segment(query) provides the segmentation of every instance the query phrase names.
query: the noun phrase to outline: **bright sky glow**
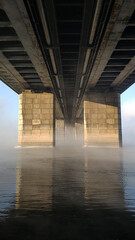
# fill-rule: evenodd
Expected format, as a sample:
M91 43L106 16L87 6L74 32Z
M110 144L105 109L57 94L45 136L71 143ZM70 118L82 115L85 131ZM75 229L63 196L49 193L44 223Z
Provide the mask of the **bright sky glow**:
M124 92L123 93L121 96L121 107L122 125L123 143L126 145L135 145L135 84L134 84Z
M135 84L134 84L130 87L124 92L123 93L121 96L121 98L122 104L134 102L135 100Z
M10 88L1 81L0 82L0 108L2 107L1 104L7 105L6 106L5 111L8 112L9 116L13 119L17 117L15 116L18 116L18 111L19 101L19 97L17 93L16 93Z
M5 147L12 147L16 145L17 145L18 133L18 120L19 102L19 96L11 89L7 86L1 81L0 82L0 148Z

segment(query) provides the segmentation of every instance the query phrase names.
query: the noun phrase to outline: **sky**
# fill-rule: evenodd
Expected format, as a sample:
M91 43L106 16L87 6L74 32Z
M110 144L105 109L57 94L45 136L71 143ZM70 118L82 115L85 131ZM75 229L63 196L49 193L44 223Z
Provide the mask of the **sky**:
M124 92L121 95L121 109L122 125L123 143L123 144L128 145L135 145L135 84L134 84Z
M19 95L16 93L1 81L0 82L0 148L5 147L13 147L17 145L18 137L18 120L19 102Z
M18 121L19 95L17 94L11 89L7 86L1 81L0 82L0 147L12 147L17 146L18 136ZM129 88L122 94L121 95L121 110L122 122L122 126L123 144L126 145L135 145L135 84L134 84Z

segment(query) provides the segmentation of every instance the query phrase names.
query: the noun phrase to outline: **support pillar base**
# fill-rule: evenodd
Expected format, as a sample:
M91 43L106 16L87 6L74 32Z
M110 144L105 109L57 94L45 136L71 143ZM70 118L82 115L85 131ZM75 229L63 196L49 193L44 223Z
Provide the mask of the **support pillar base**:
M26 91L19 95L19 129L18 144L21 146L53 146L54 144L54 113L54 97L52 93L33 93L29 90L26 90Z
M120 94L113 92L109 92L111 93L90 93L86 95L85 94L84 107L84 144L87 146L98 146L107 147L105 146L113 147L117 147L121 146L122 137L121 134L121 123L120 102Z

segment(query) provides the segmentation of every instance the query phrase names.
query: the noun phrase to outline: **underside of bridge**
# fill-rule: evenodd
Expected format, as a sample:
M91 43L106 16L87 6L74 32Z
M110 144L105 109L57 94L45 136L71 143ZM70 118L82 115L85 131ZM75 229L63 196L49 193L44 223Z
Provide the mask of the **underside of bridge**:
M54 143L54 131L55 127L64 135L64 126L63 121L67 124L79 126L84 126L84 140L86 145L98 143L119 145L121 138L120 104L119 95L135 82L135 0L129 0L46 0L0 0L0 79L20 95L20 120L19 124L20 138L20 143L39 142L50 144Z

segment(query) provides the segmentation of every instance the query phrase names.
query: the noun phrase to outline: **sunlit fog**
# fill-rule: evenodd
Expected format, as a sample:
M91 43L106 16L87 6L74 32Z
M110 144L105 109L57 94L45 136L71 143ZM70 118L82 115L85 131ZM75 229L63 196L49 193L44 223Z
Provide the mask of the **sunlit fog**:
M17 148L18 122L18 95L1 82L0 84L0 114L1 118L0 131L1 136L0 141L0 191L1 195L0 202L0 229L2 239L12 239L13 235L20 239L25 239L25 235L30 236L34 239L63 239L68 240L73 239L77 240L88 239L93 234L95 240L102 239L121 239L126 240L131 238L134 233L134 221L131 221L135 214L134 174L135 170L134 161L134 157L135 153L134 148L104 148L87 148L83 147L83 128L79 133L79 140L77 137L78 133L76 129L66 125L65 134L65 141L63 141L63 131L60 135L56 130L56 148L51 148L47 147L41 148L29 147L31 148ZM135 99L132 93L135 87L133 86L121 96L122 127L124 145L129 146L134 144L135 134L135 109L134 107ZM118 238L121 233L124 237ZM77 123L79 128L81 123ZM73 238L74 234L78 238Z
M18 142L18 114L19 98L17 94L11 89L7 86L4 83L0 82L0 146L1 148L6 147L13 147L17 146ZM122 131L123 145L126 146L134 145L135 143L135 98L134 94L135 88L135 84L134 84L122 94L121 95L121 109L122 127ZM66 138L65 142L61 141L59 142L58 140L58 144L66 145L70 145L73 141L74 144L82 143L82 136L80 136L80 141L79 141L73 137L77 133L73 132L75 130L70 128L70 126L66 132Z
M0 80L0 148L7 147L12 147L17 146L18 136L18 117L19 103L19 99L18 94L17 94L11 89L3 83Z

